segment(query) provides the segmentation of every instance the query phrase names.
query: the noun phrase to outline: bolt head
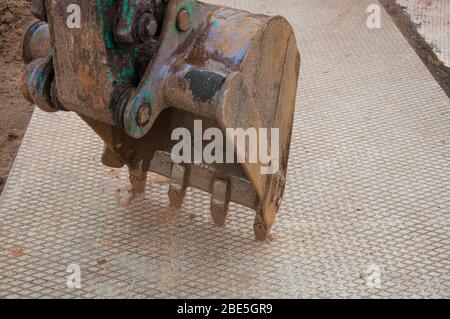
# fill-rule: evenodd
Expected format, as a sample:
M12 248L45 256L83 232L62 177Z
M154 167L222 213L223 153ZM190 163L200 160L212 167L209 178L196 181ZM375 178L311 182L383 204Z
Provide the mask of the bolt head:
M138 21L137 28L137 38L140 43L142 43L146 42L150 40L154 37L157 32L158 28L158 24L156 20L153 15L149 13L144 13Z
M137 121L139 126L144 126L148 123L150 119L151 113L150 107L147 105L143 105L139 111Z
M191 25L191 20L189 12L185 9L181 9L178 13L176 23L178 30L183 32L188 31Z
M158 27L157 21L153 19L149 21L144 29L145 32L147 37L150 38L154 37L157 31Z

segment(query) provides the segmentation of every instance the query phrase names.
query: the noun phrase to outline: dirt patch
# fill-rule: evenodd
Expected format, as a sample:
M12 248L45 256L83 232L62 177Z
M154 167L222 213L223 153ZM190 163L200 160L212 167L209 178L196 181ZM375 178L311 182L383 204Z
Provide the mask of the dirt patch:
M22 73L23 65L21 58L21 48L22 36L25 31L28 24L33 18L30 12L30 8L29 1L21 0L0 0L0 96L0 194L2 191L19 146L33 110L32 105L23 99L20 89L20 82Z
M421 35L417 31L419 26L412 22L411 18L404 8L397 4L395 0L380 0L381 4L385 7L386 11L390 14L392 18L403 35L414 49L437 81L450 98L450 68L446 67L437 57L430 46Z
M11 258L16 259L23 256L24 254L23 248L21 246L17 245L16 245L12 247L10 253Z

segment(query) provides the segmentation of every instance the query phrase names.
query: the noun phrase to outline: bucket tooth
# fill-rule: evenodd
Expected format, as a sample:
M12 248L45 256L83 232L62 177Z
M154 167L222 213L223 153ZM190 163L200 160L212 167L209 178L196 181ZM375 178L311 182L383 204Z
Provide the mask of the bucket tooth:
M230 187L229 183L223 180L217 179L214 183L212 191L211 202L211 215L216 226L220 227L224 227L226 223L226 219L228 214L229 209L230 193Z
M256 214L253 229L254 227L254 234L257 240L260 241L265 241L269 238L271 233L272 223L269 223L265 218L263 210L260 208L258 208Z
M129 178L132 188L132 192L134 196L139 196L143 197L145 193L146 186L147 180L147 170L143 169L142 165L142 161L141 161L138 166L129 166Z
M128 166L129 174L129 178L130 184L122 188L118 189L116 196L117 203L119 207L128 208L131 203L136 200L143 200L145 197L145 192L147 180L147 171L142 168L142 160L138 165ZM125 193L125 196L122 196L122 193Z
M186 193L187 188L186 177L187 179L186 168L183 166L178 164L174 164L172 168L168 196L169 194L169 207L176 209L180 209Z

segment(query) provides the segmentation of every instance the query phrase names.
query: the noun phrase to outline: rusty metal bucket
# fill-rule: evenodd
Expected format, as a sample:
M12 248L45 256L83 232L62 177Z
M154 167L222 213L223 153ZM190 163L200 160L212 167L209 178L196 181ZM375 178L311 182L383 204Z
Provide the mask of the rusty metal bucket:
M230 200L256 210L254 230L258 240L268 239L285 187L300 62L295 36L290 24L281 16L271 17L219 6L208 5L194 0L100 1L76 0L33 0L33 13L40 20L31 26L24 38L24 60L26 64L22 87L25 97L45 111L75 111L106 142L102 162L109 167L129 167L132 188L129 195L133 197L144 192L148 170L170 178L169 202L171 207L179 209L189 186L211 193L211 211L214 222L219 226L225 225ZM228 139L234 141L230 128L249 133L251 129L266 132L276 130L276 146L269 137L265 148L276 151L277 169L268 173L265 169L267 163L258 159L254 161L238 160L251 158L251 142L247 141L244 148L232 145L232 158L236 161L205 163L195 156L207 146L207 140L191 146L191 162L174 162L172 152L175 145L173 134L176 128L184 128L194 136L216 128ZM225 153L231 151L228 144L222 146ZM69 23L71 19L78 19L79 25Z

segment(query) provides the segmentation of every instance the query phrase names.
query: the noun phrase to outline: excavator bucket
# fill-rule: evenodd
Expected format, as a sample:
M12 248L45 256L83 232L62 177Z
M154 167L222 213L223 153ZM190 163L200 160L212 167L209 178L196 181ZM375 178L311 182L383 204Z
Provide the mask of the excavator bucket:
M102 162L111 168L129 167L131 187L129 196L134 197L144 193L148 170L169 178L169 205L175 209L180 209L188 186L211 193L211 215L216 225L225 226L230 201L256 210L254 229L257 240L264 240L268 238L284 193L300 64L300 58L293 29L282 16L271 17L190 0L33 0L32 11L37 20L25 34L23 49L25 67L22 88L25 97L44 111L74 111L103 139L105 145Z

